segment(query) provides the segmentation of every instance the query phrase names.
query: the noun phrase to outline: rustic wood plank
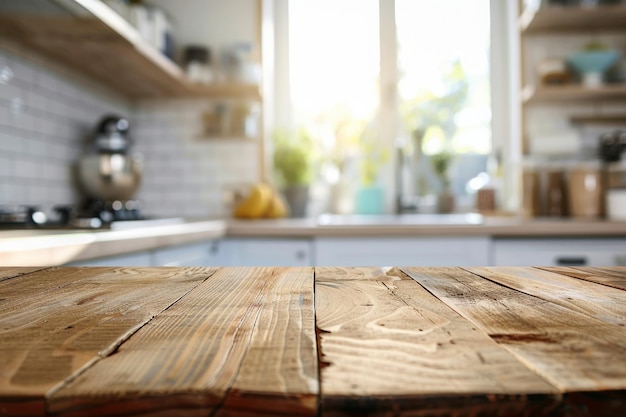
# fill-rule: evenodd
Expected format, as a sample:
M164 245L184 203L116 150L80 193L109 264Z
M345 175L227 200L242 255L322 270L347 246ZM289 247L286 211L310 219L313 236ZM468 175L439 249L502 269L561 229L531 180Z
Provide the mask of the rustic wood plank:
M557 273L573 277L619 289L626 290L626 267L601 268L593 267L540 267L540 269Z
M286 291L287 270L273 268L222 268L218 272L144 327L118 349L116 353L100 361L50 398L49 410L56 415L126 415L130 413L172 415L179 413L187 415L207 415L220 406L236 379L250 346L252 346L250 361L264 354L259 350L272 348L279 334L272 333L271 339L264 342L260 339L266 326L279 323L265 323L257 331L257 338L252 342L252 334L259 320L264 320L271 311L264 311L264 307L271 309L287 301L277 294L278 299L273 296L273 291ZM279 386L267 384L265 388L268 395L296 398L300 388L311 388L311 375L301 374L295 369L276 368L279 352L265 353L269 368L284 378L292 378ZM252 363L248 362L239 382L239 388L252 389L262 386L262 380L255 379L250 375ZM306 361L303 347L290 346L290 359L299 357ZM237 408L237 400L231 397L229 405ZM290 392L287 386L293 380L295 392ZM292 335L283 335L285 345ZM299 277L298 281L304 286L305 277ZM287 327L292 333L296 328L292 325ZM294 401L285 401L293 406ZM295 301L290 297L288 304Z
M512 355L492 340L485 332L478 329L413 281L394 276L388 282L374 267L369 273L361 268L316 268L316 312L321 359L324 363L321 373L323 415L392 415L471 415L505 413L500 415L520 415L523 410L533 410L535 415L542 415L554 409L556 401L552 394L558 390L521 363ZM372 279L354 279L355 275Z
M45 269L44 267L0 267L0 281L8 279L13 278L33 272Z
M102 355L108 354L139 328L213 273L215 269L203 268L65 268L48 269L0 282L0 293L3 299L0 303L0 402L0 409L7 410L9 415L40 415L44 406L44 397L60 387L64 381L87 368Z
M220 417L253 415L258 416L288 416L317 416L317 407L319 387L313 292L313 268L276 268L272 279L264 289L263 307L252 335L251 342L236 379L223 407L216 415Z
M411 280L408 276L395 267L352 267L348 268L330 267L322 267L315 267L315 282L352 281L356 280L377 281L388 283L392 283L398 280L405 279Z
M565 393L571 392L588 393L602 397L605 391L606 409L591 409L600 402L580 404L574 402L586 396L564 395L568 407L581 409L587 407L590 415L626 415L626 402L612 400L626 396L626 332L623 327L609 324L553 303L513 290L457 268L401 268L425 288L487 333L531 368Z
M535 268L519 267L471 267L463 269L495 282L529 295L549 301L577 312L585 314L607 323L626 326L626 292L594 283Z
M101 267L88 268L80 267L51 267L49 268L43 268L39 271L35 271L28 275L19 275L14 277L9 281L0 281L0 295L2 293L3 303L15 302L19 304L13 306L14 309L24 308L28 304L31 297L47 293L53 293L61 289L78 281L89 279L94 275L107 273L111 268ZM11 313L8 303L3 305L7 312Z

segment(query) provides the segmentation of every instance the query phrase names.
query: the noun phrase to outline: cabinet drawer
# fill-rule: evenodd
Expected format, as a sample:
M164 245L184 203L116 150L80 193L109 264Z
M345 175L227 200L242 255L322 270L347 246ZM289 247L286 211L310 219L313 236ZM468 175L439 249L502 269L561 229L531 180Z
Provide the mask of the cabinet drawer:
M493 244L494 256L494 264L500 266L613 266L626 264L626 238L602 239L581 238L577 239L549 239L496 239Z
M78 261L67 264L69 266L125 266L134 267L152 266L152 257L150 252L138 252L125 255L91 259L83 261Z
M154 264L157 266L207 266L220 265L219 256L221 249L219 241L206 241L201 243L188 244L161 249L154 251Z
M308 239L263 239L233 238L227 240L229 256L229 264L235 266L308 266L312 265L312 242Z
M318 238L315 243L316 265L327 266L466 266L489 265L490 241L489 237L411 237L407 238L385 237L377 238Z

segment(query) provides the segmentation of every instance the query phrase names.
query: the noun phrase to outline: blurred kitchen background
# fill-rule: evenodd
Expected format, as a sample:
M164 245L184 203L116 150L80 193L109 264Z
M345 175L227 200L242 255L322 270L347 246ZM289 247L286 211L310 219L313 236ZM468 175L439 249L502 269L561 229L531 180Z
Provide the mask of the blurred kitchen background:
M298 165L304 169L292 183L307 186L309 199L304 216L324 213L473 212L501 215L606 217L609 193L623 205L626 186L621 154L626 144L626 66L626 4L620 1L416 0L142 0L0 0L0 205L34 205L54 218L56 206L80 204L86 193L75 164L87 154L123 152L93 147L100 121L109 114L128 121L124 153L141 161L141 182L131 199L145 217L229 217L236 192L264 180L283 190L291 180L274 169L276 150L286 144L304 145L305 158ZM609 213L616 219L626 217L622 206ZM583 172L581 187L574 172Z

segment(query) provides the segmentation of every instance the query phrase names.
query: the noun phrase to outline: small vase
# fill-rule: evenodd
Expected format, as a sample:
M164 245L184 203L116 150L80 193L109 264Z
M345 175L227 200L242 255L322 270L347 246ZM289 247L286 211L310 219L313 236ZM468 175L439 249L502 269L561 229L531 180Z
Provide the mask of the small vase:
M293 185L285 187L282 191L286 201L290 208L290 217L298 217L296 218L306 217L309 198L309 185Z
M384 210L384 190L380 187L366 187L358 190L356 197L356 212L359 214L382 214Z
M447 189L443 189L439 194L437 200L438 213L452 213L455 208L455 198L454 194Z

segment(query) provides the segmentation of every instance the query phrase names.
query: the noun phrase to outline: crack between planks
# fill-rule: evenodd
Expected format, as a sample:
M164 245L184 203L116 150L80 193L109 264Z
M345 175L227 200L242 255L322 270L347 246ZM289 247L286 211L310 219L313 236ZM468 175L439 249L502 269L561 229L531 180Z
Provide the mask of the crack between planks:
M548 300L536 295L530 294L522 290L517 289L501 283L475 272L469 270L459 266L459 269L466 272L488 281L498 286L506 289L518 293L531 297L544 303L548 303L558 305L550 300ZM504 305L497 299L492 297L488 297L500 304Z
M140 323L125 333L108 347L100 351L89 361L71 375L66 378L48 391L45 395L45 405L46 415L51 414L49 407L49 401L55 394L89 370L102 360L115 354L119 351L120 347L139 331L163 313L174 306L190 293L205 282L219 270L216 268L201 281L196 285L191 288L171 303L150 317L142 323Z
M554 273L566 277L579 280L585 282L623 291L626 291L626 288L620 286L615 284L598 281L591 279L587 277L573 275L572 276L573 272L568 273L567 271L559 271L557 272L551 269L553 267L547 266L536 266L532 268L534 268L542 271ZM582 273L587 273L593 277L594 275L593 273L578 269ZM577 267L566 267L571 268L576 270Z
M322 368L331 365L323 360L322 357L321 335L324 331L318 327L316 303L316 269L313 267L313 312L316 341L317 357L318 358L317 365L318 386L317 403L317 408L316 417L322 417Z
M36 269L31 271L24 272L20 272L15 275L9 276L4 277L0 278L0 282L21 277L27 275L40 272L45 271L49 269L54 268L54 266L50 266L48 267L41 267L40 269Z

